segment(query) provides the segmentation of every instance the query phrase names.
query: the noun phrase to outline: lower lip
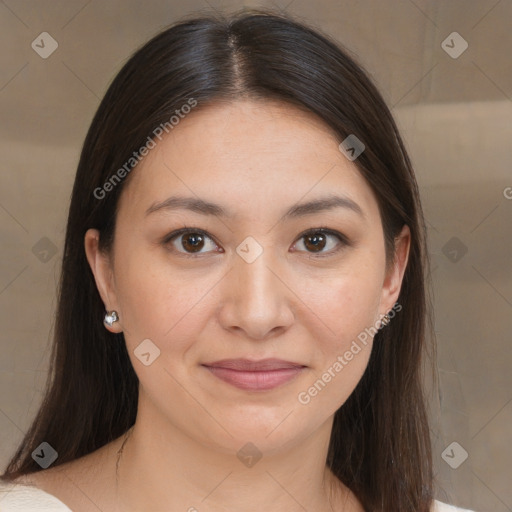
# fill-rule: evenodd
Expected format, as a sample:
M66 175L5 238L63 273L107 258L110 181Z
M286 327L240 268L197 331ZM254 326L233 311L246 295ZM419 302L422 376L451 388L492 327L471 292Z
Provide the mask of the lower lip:
M273 389L291 380L299 374L306 367L300 367L261 371L241 371L218 367L211 367L205 366L211 373L220 379L240 389L255 391L261 391Z

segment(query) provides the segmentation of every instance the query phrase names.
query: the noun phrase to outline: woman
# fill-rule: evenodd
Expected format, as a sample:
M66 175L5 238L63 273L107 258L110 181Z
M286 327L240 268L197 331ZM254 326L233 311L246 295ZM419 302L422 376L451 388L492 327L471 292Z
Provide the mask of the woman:
M111 84L93 120L82 150L70 205L56 325L52 378L39 414L3 475L5 495L0 510L13 510L24 498L35 511L46 499L55 510L102 511L217 510L421 512L459 510L435 501L430 441L420 370L426 343L433 340L425 282L428 269L424 222L413 170L389 110L364 71L329 38L290 18L258 10L225 18L204 17L183 21L160 33L132 56Z

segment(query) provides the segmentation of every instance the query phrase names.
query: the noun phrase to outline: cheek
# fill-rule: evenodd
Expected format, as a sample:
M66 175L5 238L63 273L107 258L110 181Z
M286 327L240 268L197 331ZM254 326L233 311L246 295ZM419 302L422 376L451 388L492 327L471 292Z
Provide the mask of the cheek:
M326 417L333 413L346 401L357 385L366 369L371 352L373 339L376 332L375 324L382 287L379 267L372 259L373 264L364 264L365 260L359 258L357 264L347 265L350 270L343 270L327 279L319 281L310 280L306 288L302 292L307 299L305 302L310 311L311 325L321 326L323 335L315 336L316 353L314 371L310 380L297 397L298 402L310 412L315 411L321 417ZM313 319L316 314L321 322ZM310 326L313 334L314 329Z
M316 415L320 418L326 418L335 413L349 397L357 385L366 369L371 352L375 333L375 317L379 302L380 290L378 276L366 273L364 277L354 272L337 278L322 290L309 290L307 305L315 312L322 321L324 335L315 337L316 352L315 363L311 377L301 389L297 397L297 402L305 408L304 413Z
M374 267L361 266L360 268L353 268L349 271L333 272L329 278L317 283L308 280L308 287L302 291L305 304L317 315L325 329L326 339L330 340L328 350L330 351L342 348L345 344L367 328L374 325L382 290L382 285L379 274Z
M169 263L161 254L132 250L129 256L116 266L116 286L122 317L122 327L130 354L144 339L150 339L160 350L160 363L180 374L188 363L198 357L196 341L214 314L216 305L220 299L217 293L219 285L226 270L214 271L203 266L204 270L194 271L192 267L185 270Z
M193 338L193 331L198 329L200 317L205 314L204 309L208 302L208 295L206 291L213 287L216 281L215 276L207 276L202 278L185 276L183 272L176 271L160 257L150 257L146 254L132 252L116 269L116 286L122 317L122 324L128 346L136 346L142 339L150 338L159 348L176 352L183 349L187 344L187 337L183 338L182 333L187 331L188 337Z
M320 423L324 421L337 411L346 401L352 393L362 377L367 366L371 351L371 343L363 344L356 340L347 345L343 351L339 351L326 361L325 365L315 373L314 378L299 390L296 399L302 413L315 418Z

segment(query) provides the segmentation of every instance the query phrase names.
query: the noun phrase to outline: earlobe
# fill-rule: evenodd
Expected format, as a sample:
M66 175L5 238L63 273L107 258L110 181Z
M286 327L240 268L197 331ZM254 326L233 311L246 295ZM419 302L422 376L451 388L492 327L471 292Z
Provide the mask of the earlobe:
M94 276L97 288L105 307L106 312L119 311L116 292L113 279L113 271L109 256L99 249L99 244L100 232L96 229L88 229L84 238L84 245L87 259L92 272ZM105 323L105 327L112 332L117 333L122 331L118 321L112 323L112 325Z

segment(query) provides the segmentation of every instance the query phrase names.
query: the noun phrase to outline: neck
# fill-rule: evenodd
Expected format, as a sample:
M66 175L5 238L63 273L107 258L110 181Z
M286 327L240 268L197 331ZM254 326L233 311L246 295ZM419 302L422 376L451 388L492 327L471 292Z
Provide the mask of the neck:
M332 420L298 444L287 448L278 448L270 453L260 454L255 446L249 444L237 455L198 442L167 422L147 418L139 411L137 422L127 434L118 453L117 476L117 498L121 510L181 510L189 512L200 512L206 509L211 512L234 510L245 512L260 510L277 512L334 511L333 503L346 502L348 506L335 509L341 512L352 511L348 503L349 492L325 465L329 436Z

